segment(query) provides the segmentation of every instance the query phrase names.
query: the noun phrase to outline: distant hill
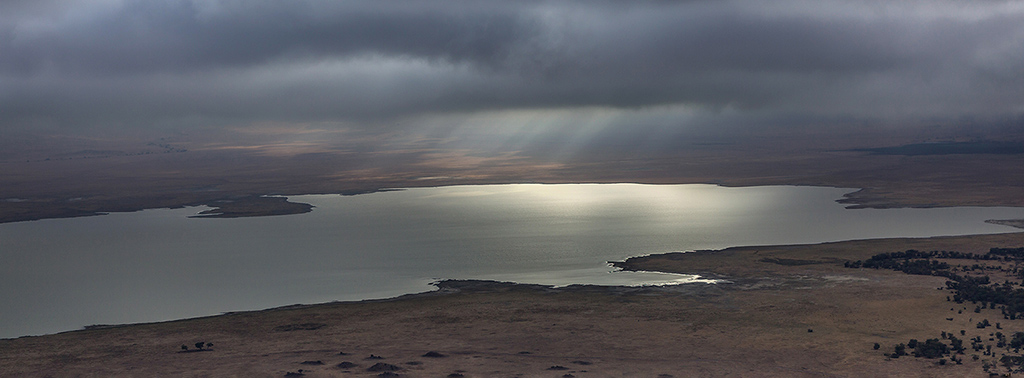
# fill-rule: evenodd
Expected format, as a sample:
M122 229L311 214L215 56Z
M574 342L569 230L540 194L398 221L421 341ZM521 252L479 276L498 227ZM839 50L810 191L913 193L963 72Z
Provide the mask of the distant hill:
M854 151L868 152L878 155L904 155L908 156L929 155L974 154L999 154L1003 155L1024 154L1024 142L980 141L972 142L948 142L932 143L910 144L900 146L858 149L854 149Z

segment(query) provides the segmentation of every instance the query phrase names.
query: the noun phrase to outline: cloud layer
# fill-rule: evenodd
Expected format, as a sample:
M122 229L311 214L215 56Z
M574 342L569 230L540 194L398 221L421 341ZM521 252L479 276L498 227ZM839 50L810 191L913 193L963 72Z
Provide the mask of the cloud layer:
M668 107L758 117L796 116L833 118L910 119L1015 118L1024 113L1024 3L992 1L965 4L957 1L794 1L772 2L696 1L346 1L46 1L10 1L0 4L0 129L45 125L70 128L103 126L144 127L187 120L239 124L258 122L339 122L373 127L400 118L517 110L601 108L633 110Z

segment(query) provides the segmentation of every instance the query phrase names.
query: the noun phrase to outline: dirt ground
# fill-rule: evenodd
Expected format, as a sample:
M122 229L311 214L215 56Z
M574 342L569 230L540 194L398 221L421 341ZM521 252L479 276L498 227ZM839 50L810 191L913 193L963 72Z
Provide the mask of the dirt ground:
M713 252L658 255L632 259L622 264L632 269L708 274L729 282L645 288L599 287L550 287L469 281L444 282L439 291L380 301L336 303L276 309L169 322L76 331L53 335L0 340L0 377L153 376L214 377L357 377L392 376L380 368L398 368L391 373L409 377L828 377L878 377L987 376L981 365L999 358L984 356L975 362L969 350L962 364L939 365L938 359L885 357L897 343L935 338L945 331L964 339L991 334L991 329L978 329L973 325L983 319L999 322L1004 333L1024 331L1024 320L1004 320L997 310L974 311L947 301L943 278L881 270L843 268L842 261L864 259L876 253L918 249L984 253L991 247L1024 247L1024 233L980 236L856 241L815 245L735 248ZM196 352L195 342L214 344Z

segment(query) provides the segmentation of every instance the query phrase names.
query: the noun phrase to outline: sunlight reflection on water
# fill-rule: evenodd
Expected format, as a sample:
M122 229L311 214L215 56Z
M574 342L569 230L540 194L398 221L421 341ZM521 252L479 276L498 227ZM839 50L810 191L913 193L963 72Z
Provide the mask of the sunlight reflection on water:
M608 285L672 284L703 281L692 275L615 271L606 263L640 255L752 245L812 243L855 239L1016 232L1013 228L983 222L987 219L1024 219L1022 208L867 209L849 210L834 201L852 189L801 187L726 188L708 185L575 184L571 185L520 184L409 189L352 196L326 195L294 196L291 201L316 205L312 213L285 216L229 219L188 219L203 208L149 210L94 217L0 224L0 325L0 337L73 329L89 324L153 321L293 304L389 297L433 289L427 284L438 279L481 279L555 285L587 284Z

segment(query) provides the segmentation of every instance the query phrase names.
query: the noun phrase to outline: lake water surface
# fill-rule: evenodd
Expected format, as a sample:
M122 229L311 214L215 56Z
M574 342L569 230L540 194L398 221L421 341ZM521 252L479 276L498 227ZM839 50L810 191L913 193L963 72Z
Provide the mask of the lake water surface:
M638 255L746 245L810 243L856 239L1016 232L1014 228L984 223L986 219L1024 219L1023 208L847 209L834 201L852 189L786 186L729 188L707 185L658 185L610 184L548 185L522 184L411 189L354 196L323 195L295 196L290 200L315 204L313 213L286 216L230 219L187 219L204 208L164 209L81 218L0 224L0 338L77 329L85 325L156 321L302 303L380 298L430 290L429 282L445 278L487 279L544 284L657 284L693 281L693 276L646 273L613 272L605 262Z

